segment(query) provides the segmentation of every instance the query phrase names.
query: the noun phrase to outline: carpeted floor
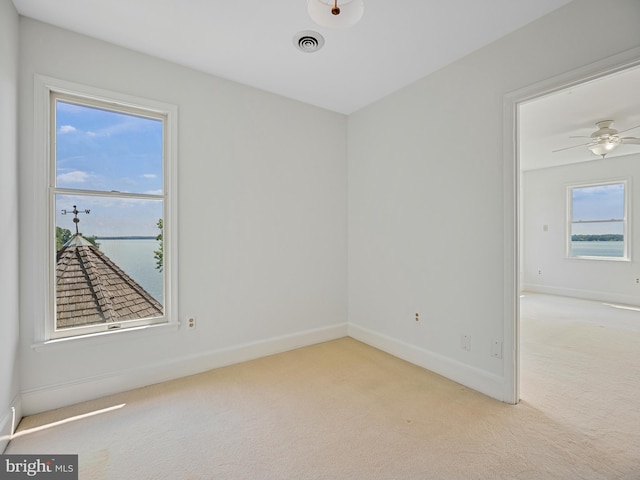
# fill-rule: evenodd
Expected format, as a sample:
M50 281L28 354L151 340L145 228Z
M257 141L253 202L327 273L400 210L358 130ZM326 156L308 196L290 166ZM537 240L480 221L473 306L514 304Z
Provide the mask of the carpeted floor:
M640 479L640 348L640 312L545 295L527 295L522 298L522 404L509 406L358 342L349 337L25 418L5 453L78 453L82 480L207 479L581 479Z

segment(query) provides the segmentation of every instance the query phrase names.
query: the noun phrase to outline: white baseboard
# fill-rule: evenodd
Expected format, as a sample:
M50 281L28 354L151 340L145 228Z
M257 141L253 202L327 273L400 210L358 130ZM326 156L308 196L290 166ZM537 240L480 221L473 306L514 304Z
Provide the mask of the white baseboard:
M348 327L349 336L353 338L411 363L417 365L500 401L505 401L505 382L503 377L487 372L430 351L381 334L361 326L350 323Z
M48 385L34 389L23 391L21 396L24 415L30 415L121 392L187 376L246 361L344 337L348 334L347 324L344 323L250 343L173 359L149 365L78 379L74 381Z
M640 300L637 295L629 295L607 292L567 288L536 284L524 284L522 290L524 292L538 293L561 296L590 300L624 304L637 306L640 305Z
M18 395L12 402L6 410L2 414L0 418L0 454L4 453L10 440L18 425L22 417L22 410L20 397Z
M390 337L357 325L345 323L307 331L173 359L149 365L78 379L74 381L49 385L21 392L20 420L22 414L30 415L117 393L214 369L348 336L409 362L427 369L498 400L504 401L504 379L499 376Z

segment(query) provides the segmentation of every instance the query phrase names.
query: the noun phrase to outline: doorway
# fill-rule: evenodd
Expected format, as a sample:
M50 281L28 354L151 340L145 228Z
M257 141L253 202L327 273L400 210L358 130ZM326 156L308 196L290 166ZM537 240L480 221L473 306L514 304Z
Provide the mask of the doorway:
M505 392L505 401L516 404L521 398L521 326L521 293L536 282L532 275L549 275L553 272L526 262L530 260L524 256L527 234L523 221L526 214L524 200L523 171L531 168L532 159L544 163L534 168L553 168L588 161L591 154L585 146L591 139L576 139L568 138L578 133L589 138L590 131L596 130L595 123L605 118L594 117L592 129L585 109L597 106L596 101L578 102L578 106L567 112L573 115L560 119L555 115L541 125L543 133L536 140L523 136L523 128L527 129L527 111L543 106L545 102L557 102L563 97L579 98L581 88L603 86L606 80L634 70L640 73L640 49L635 49L589 66L537 84L505 96L504 106L505 130L504 141L505 175L505 268L505 350L512 358L505 358L505 377L508 381ZM550 240L559 236L562 243L566 232L564 222L566 218L563 207L561 211L562 221L544 222L537 226ZM548 287L540 293L562 295L562 291ZM561 148L565 153L554 156L549 153ZM565 123L564 128L558 128L557 119ZM636 113L640 115L640 107L636 107ZM621 131L624 125L617 125ZM639 125L639 121L630 126Z

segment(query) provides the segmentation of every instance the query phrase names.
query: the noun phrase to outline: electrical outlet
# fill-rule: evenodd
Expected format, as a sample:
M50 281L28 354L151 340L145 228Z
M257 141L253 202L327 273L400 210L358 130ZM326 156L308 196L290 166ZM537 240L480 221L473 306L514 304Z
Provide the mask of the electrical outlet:
M195 317L191 316L193 317L188 317L186 320L186 324L187 330L195 330L196 326L196 321Z
M464 350L470 351L471 349L471 335L469 334L465 334L461 335L461 348Z
M415 313L415 321L417 324L421 322L420 321L419 313Z
M635 281L636 284L640 284L640 278L636 278Z

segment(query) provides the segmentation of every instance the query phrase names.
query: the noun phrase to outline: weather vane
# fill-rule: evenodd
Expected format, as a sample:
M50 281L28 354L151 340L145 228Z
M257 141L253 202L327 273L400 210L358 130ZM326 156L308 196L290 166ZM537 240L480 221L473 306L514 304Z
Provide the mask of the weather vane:
M75 204L72 211L69 211L65 209L62 209L61 212L62 215L65 215L69 213L73 213L74 215L73 222L75 223L76 235L78 235L79 234L78 227L79 220L78 215L79 213L83 213L87 214L91 213L89 209L82 211L77 210L77 208Z

